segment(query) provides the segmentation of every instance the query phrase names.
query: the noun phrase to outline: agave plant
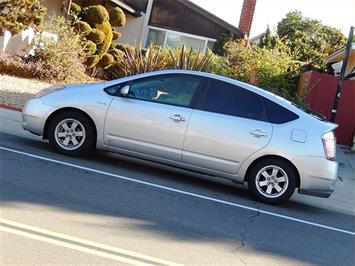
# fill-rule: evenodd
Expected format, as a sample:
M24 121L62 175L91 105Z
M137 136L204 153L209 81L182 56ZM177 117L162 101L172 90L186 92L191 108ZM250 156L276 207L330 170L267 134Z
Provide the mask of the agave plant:
M168 64L168 68L173 69L182 69L189 70L204 71L208 71L212 58L213 53L209 52L203 54L200 50L194 51L191 48L186 50L185 46L181 46L183 47L173 50L169 48L168 49L170 56Z
M147 48L143 48L139 45L131 46L125 46L123 45L119 48L124 52L124 56L120 62L111 66L111 67L106 70L106 78L110 79L142 73L168 69L181 69L203 71L209 71L213 55L210 51L204 54L199 51L194 51L191 49L186 49L184 46L174 49L159 46L151 45Z

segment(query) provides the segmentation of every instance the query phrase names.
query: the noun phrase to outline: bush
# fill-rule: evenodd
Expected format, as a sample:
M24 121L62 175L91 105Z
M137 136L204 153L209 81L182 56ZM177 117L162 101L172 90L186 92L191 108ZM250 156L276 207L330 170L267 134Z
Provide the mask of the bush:
M75 29L71 25L64 17L53 16L49 22L43 24L43 29L47 31L58 35L58 41L54 42L50 40L42 39L38 40L38 43L34 51L34 55L30 56L28 60L36 64L40 68L47 69L51 71L53 70L53 73L46 77L46 79L67 82L87 81L89 79L85 72L85 68L83 64L86 54L83 47L82 38L80 34L76 33Z
M72 4L71 2L70 11L76 14L77 16L81 11L81 7L77 4L73 2Z
M96 44L96 49L95 54L99 56L99 62L104 55L106 57L100 62L107 62L109 57L111 59L110 55L106 55L105 54L110 50L114 49L115 45L111 42L120 38L121 34L113 29L110 20L115 26L118 25L123 26L125 23L125 16L123 12L120 8L114 8L108 12L105 7L98 5L83 8L78 16L73 15L74 25L76 20L80 19L88 23L92 28L91 32L85 38L92 41ZM82 4L88 5L89 0ZM90 73L97 73L95 69ZM90 64L90 68L93 68L92 64ZM101 63L100 66L105 64Z
M92 68L98 63L100 59L99 56L95 55L90 55L92 56L88 56L86 59L85 64L87 67L87 68L91 69Z
M235 79L250 83L278 94L286 98L294 101L298 101L297 92L297 83L301 68L301 64L297 61L294 61L290 55L287 46L277 40L274 48L269 48L265 47L261 48L257 46L248 47L241 41L230 42L226 44L226 57L228 61L229 72L228 75Z
M91 33L92 30L90 25L86 22L82 21L76 21L73 25L77 32L79 32L83 34L83 35L87 35Z
M112 42L113 35L110 23L107 21L106 21L101 24L97 24L96 27L97 29L102 31L104 34L104 38L103 42L99 43L98 47L97 48L97 53L100 57L101 56L107 52Z
M120 33L116 31L112 31L113 35L112 40L116 40L120 38L121 37L121 33Z
M24 58L15 55L13 56L3 53L0 56L0 74L5 74L18 77L25 78L30 78L43 80L47 80L51 81L49 77L57 76L60 70L61 69L49 68L51 69L45 68L39 65L34 62L26 60Z
M6 1L0 1L0 36L2 32L1 29L5 29L10 31L12 35L14 35L30 27L33 27L38 30L40 26L44 20L47 10L38 0L10 0Z
M122 61L124 57L124 52L118 49L112 49L107 52L113 56L115 61L118 63Z
M95 43L89 40L90 41L87 41L84 45L84 49L85 53L89 55L93 55L96 51L97 47Z
M126 22L126 18L124 13L121 8L117 7L112 9L111 9L109 13L109 20L111 25L114 26L120 27L124 26Z
M97 29L92 29L90 33L86 36L87 39L95 43L95 44L99 44L103 42L105 39L105 35L101 30Z
M102 67L106 67L110 65L114 62L114 58L113 55L109 54L110 53L105 53L102 57L98 63L98 66Z
M85 19L90 25L99 24L109 20L109 15L105 7L104 7L100 5L94 5L96 6L91 6L87 9Z

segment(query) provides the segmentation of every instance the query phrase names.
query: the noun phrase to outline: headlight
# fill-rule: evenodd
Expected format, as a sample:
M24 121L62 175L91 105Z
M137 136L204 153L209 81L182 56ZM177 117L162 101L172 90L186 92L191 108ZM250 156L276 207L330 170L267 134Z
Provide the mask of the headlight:
M42 90L37 93L33 98L39 98L50 94L54 92L59 91L64 89L64 86L60 85L55 85L53 86L52 86L48 88Z

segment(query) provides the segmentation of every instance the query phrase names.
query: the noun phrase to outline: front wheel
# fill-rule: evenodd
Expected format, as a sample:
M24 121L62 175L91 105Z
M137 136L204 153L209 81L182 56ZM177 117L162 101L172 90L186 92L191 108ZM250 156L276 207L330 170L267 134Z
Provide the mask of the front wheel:
M95 139L94 129L91 121L84 115L80 113L76 112L63 112L54 117L50 123L48 129L48 138L50 143L54 149L60 153L67 155L83 155L89 152L93 148Z
M275 204L287 201L292 195L296 187L296 176L293 168L286 162L282 160L278 159L267 159L257 163L251 170L248 177L248 181L249 189L255 199L262 202L270 204Z

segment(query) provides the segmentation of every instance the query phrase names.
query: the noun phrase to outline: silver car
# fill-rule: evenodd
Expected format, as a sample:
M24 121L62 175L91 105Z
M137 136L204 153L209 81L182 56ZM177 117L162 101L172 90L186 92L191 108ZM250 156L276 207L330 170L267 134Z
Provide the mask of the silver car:
M247 182L250 191L257 200L267 203L274 204L288 200L297 187L299 193L328 198L333 191L337 180L338 164L335 160L336 142L333 132L337 125L325 121L314 113L299 107L280 97L258 88L235 80L207 73L181 70L167 70L136 75L106 82L87 84L77 84L54 86L43 90L26 104L23 110L23 128L48 140L55 150L66 155L83 155L95 148L123 154L203 174L227 179L239 183Z

